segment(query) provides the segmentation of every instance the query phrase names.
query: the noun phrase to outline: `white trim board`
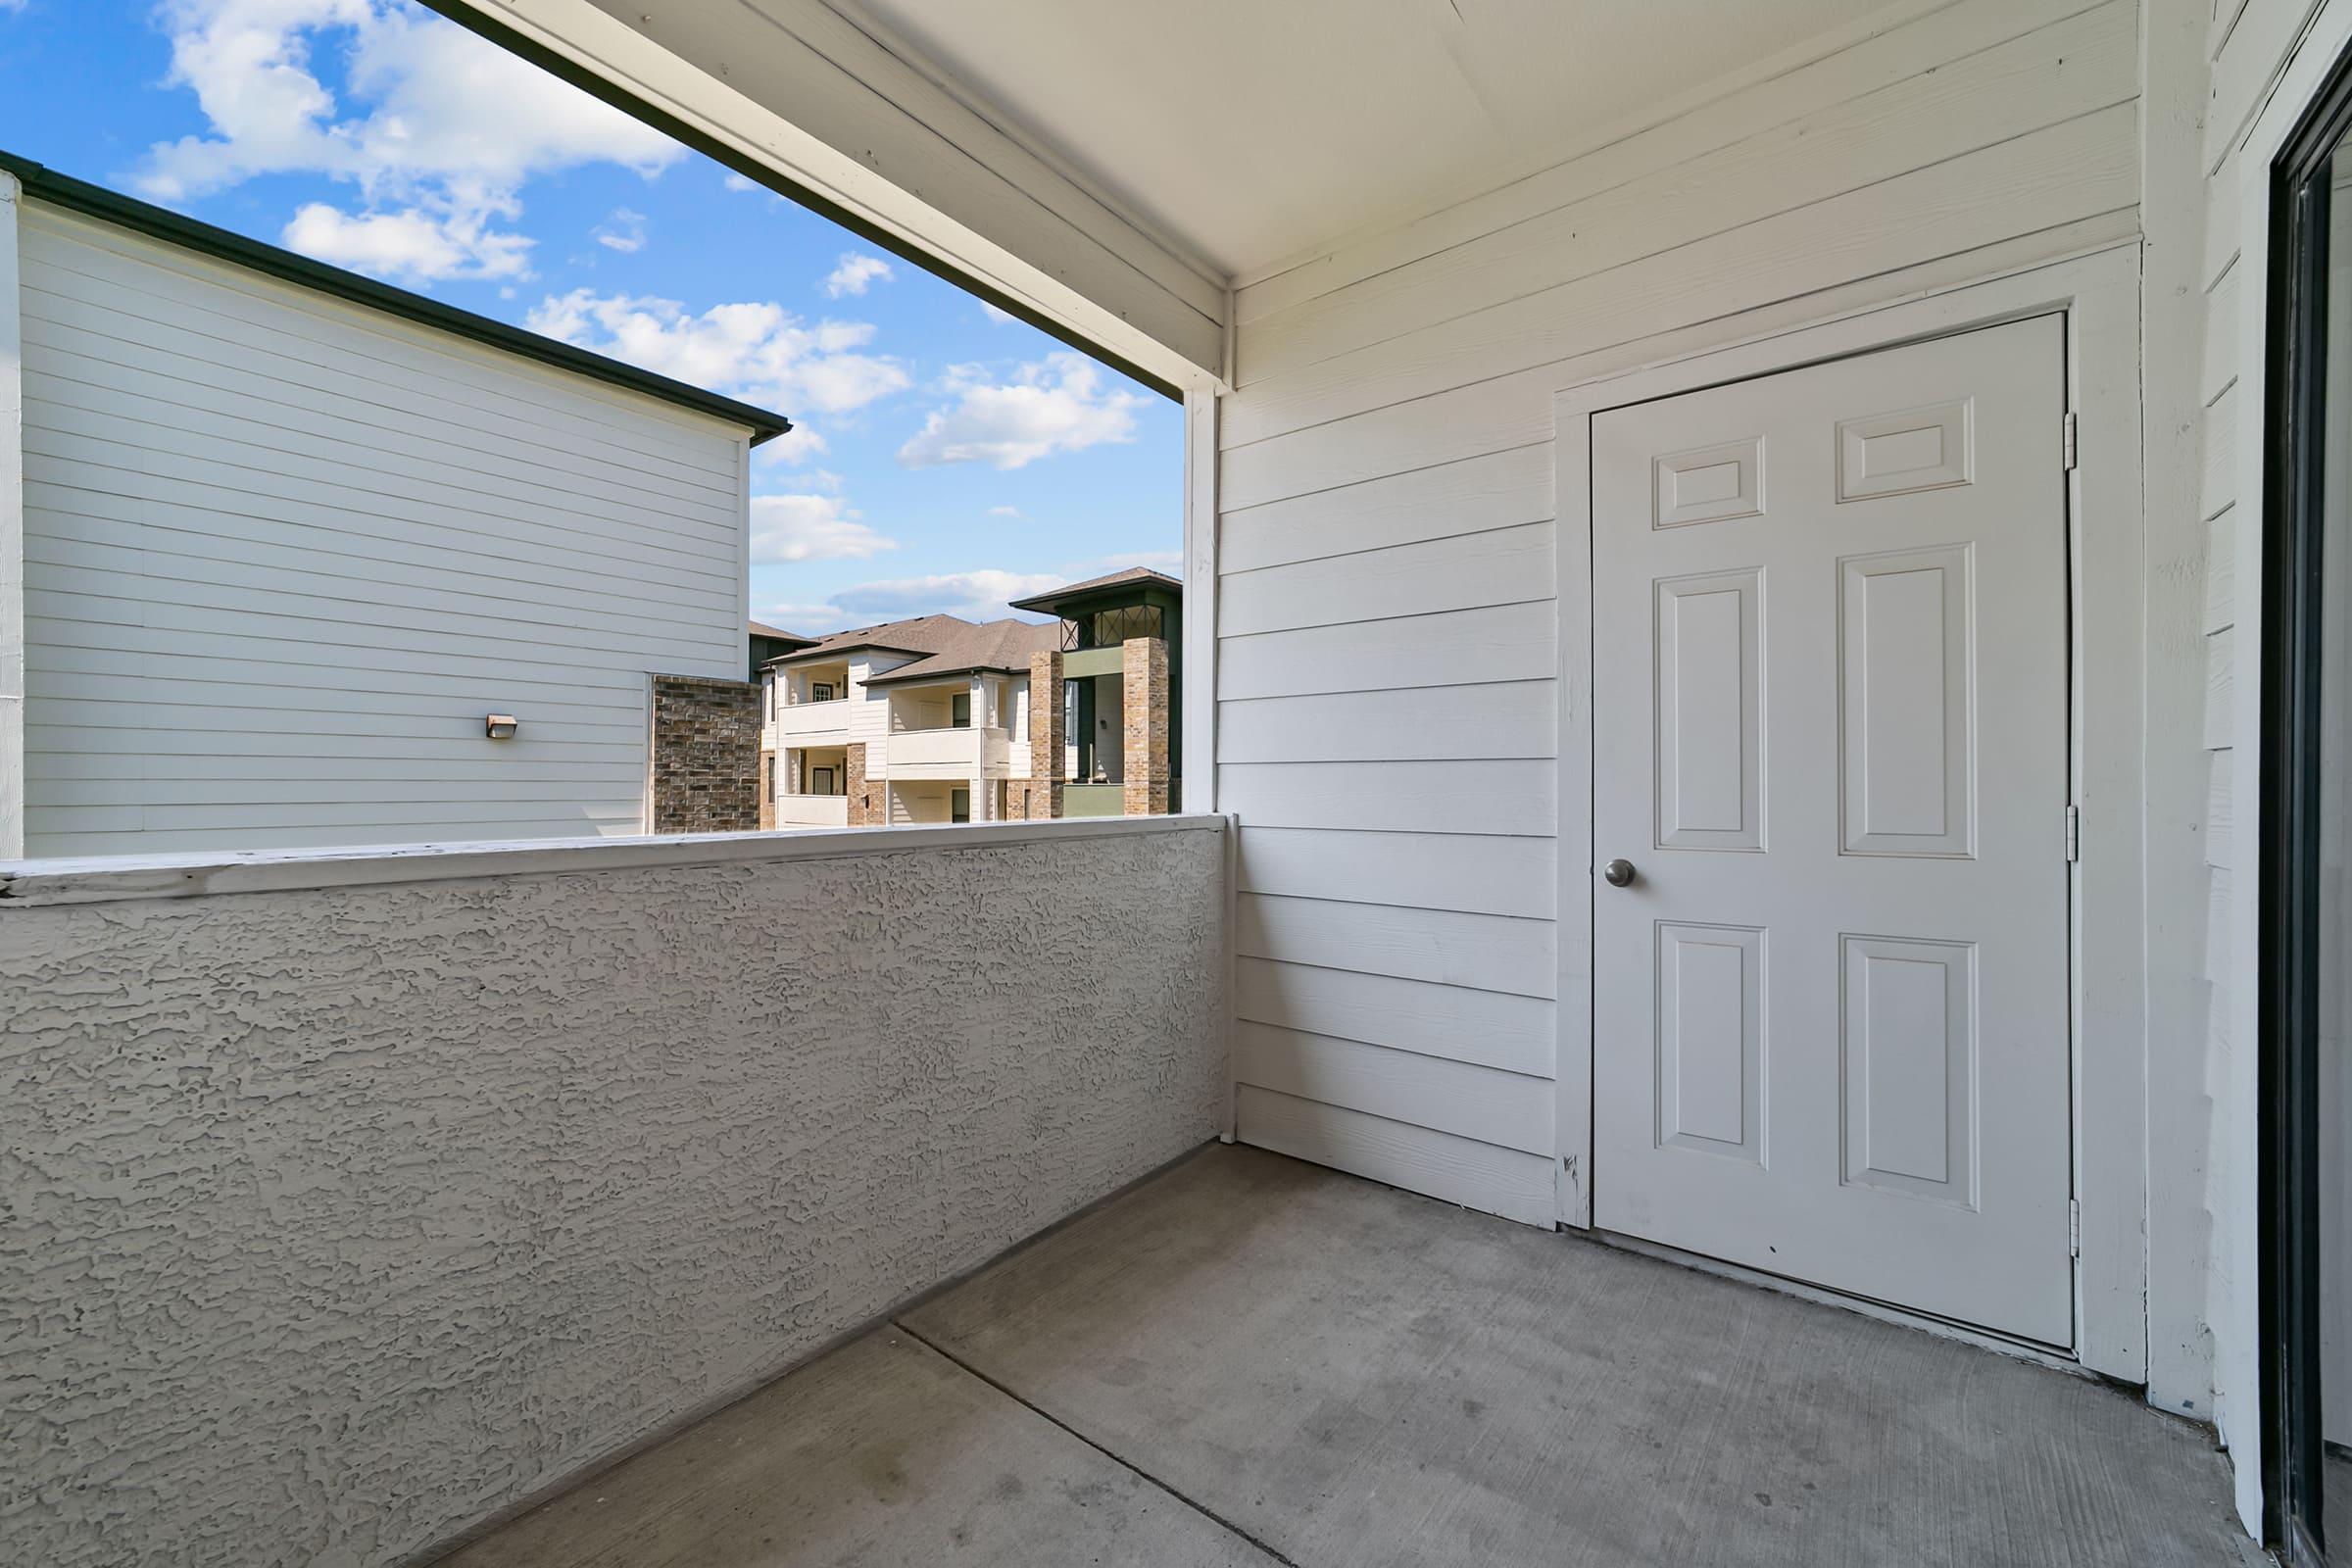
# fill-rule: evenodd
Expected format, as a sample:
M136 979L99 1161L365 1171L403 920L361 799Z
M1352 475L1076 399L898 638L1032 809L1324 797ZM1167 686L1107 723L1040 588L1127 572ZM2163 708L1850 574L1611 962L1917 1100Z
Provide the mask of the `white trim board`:
M2073 476L2075 799L2082 811L2082 859L2074 868L2074 971L2076 1191L2082 1208L2076 1350L2086 1367L2135 1384L2146 1378L2145 1116L2141 781L2142 564L2136 247L2121 246L1591 381L1554 394L1559 573L1558 1102L1558 1220L1573 1229L1592 1225L1592 671L1589 622L1571 624L1591 604L1590 418L1604 410L2056 311L2067 314L2069 401L2079 419L2081 462Z
M2271 212L2270 168L2352 40L2352 0L2328 0L2312 19L2235 151L2239 293L2233 361L2240 380L2227 410L2217 404L2208 417L2234 417L2233 428L2211 434L2234 438L2232 646L2238 694L2230 727L2233 857L2244 873L2230 877L2226 911L2230 976L2249 979L2259 973L2262 880L2251 850L2261 843L2261 704L2255 699L2264 638L2262 598L2266 470L2264 368L2267 363ZM2213 1338L2216 1419L2234 1467L2239 1518L2259 1540L2263 1532L2260 1308L2258 1083L2259 987L2243 982L2230 985L2225 1038L2236 1049L2222 1051L2214 1148L2212 1288L2206 1304Z
M12 175L0 172L0 859L23 855L26 788L24 749L25 666L24 529L23 468L23 416L19 241L20 182Z
M16 860L0 863L0 920L15 911L48 906L574 872L747 865L901 853L941 853L1007 847L1062 839L1231 830L1224 816L1180 815L1114 817L582 839L416 844L364 848Z
M1172 760L1180 771L1182 797L1174 808L1188 812L1214 811L1216 793L1218 583L1217 447L1219 400L1212 390L1198 387L1187 392L1184 405L1184 566L1182 703L1183 754Z
M916 250L926 253L1170 385L1185 389L1214 383L1223 369L1225 285L1094 190L1082 186L890 50L885 42L815 0L721 0L651 10L601 0L436 0L511 30Z

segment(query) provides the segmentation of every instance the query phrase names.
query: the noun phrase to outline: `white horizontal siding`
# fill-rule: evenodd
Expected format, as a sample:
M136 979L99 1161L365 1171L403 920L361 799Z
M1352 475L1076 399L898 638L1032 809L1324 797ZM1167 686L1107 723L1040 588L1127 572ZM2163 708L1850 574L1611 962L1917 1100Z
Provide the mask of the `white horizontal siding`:
M1441 825L1450 833L1550 837L1557 827L1553 762L1546 760L1480 762L1444 760L1226 764L1219 769L1219 801L1247 821L1265 827L1345 828L1404 833L1425 832Z
M2259 1420L2256 1228L2256 1070L2250 1043L2232 1039L2232 949L2235 938L2234 742L2239 707L2259 686L2255 651L2236 635L2238 594L2256 588L2237 579L2235 556L2243 530L2259 528L2260 497L2240 494L2240 428L2264 384L2263 366L2244 355L2249 314L2265 309L2261 272L2242 264L2243 191L2269 174L2241 146L2317 9L2317 0L2221 0L2213 12L2200 103L2204 309L2199 390L2203 406L2196 511L2203 523L2203 577L2193 624L2167 633L2161 652L2179 673L2158 696L2202 720L2180 724L2207 753L2180 787L2202 818L2205 907L2165 911L2169 952L2193 964L2203 983L2169 996L2173 1060L2201 1062L2202 1075L2177 1088L2168 1106L2172 1171L2152 1176L2151 1206L2168 1230L2151 1232L2152 1343L2158 1350L2185 1343L2160 1369L2164 1403L2199 1396L2237 1457L2239 1510L2250 1519L2258 1491L2249 1440ZM2194 1244L2172 1241L2167 1232L2188 1232ZM2184 894L2195 887L2192 876L2176 881Z
M1236 962L1236 1013L1243 1020L1348 1039L1519 1073L1548 1076L1551 1048L1551 1005L1545 1000L1245 956Z
M1247 1022L1238 1026L1234 1069L1240 1083L1405 1122L1547 1157L1553 1144L1553 1098L1549 1080L1298 1031Z
M1551 394L1581 381L1896 296L2131 237L2136 229L2138 40L2133 1L1957 0L1823 61L1722 97L1655 128L1247 286L1236 297L1236 388L1220 409L1218 661L1219 803L1239 814L1240 1137L1468 1203L1547 1223L1556 1147L1531 1147L1521 1088L1548 1089L1554 1070L1559 636L1583 637L1587 606L1558 604Z
M1228 701L1221 707L1218 751L1225 764L1419 760L1472 760L1556 756L1556 694L1550 681L1531 679L1491 684L1362 691Z
M1556 994L1556 965L1552 922L1542 919L1244 893L1236 904L1235 949L1242 956L1284 957L1298 963L1546 999Z
M1329 1100L1295 1096L1245 1083L1236 1090L1237 1117L1252 1145L1538 1226L1551 1224L1554 1201L1550 1158L1343 1106Z
M1238 855L1239 888L1245 892L1431 909L1550 919L1557 901L1554 853L1551 841L1463 835L1441 832L1394 834L1318 829L1245 827Z
M634 832L643 826L649 673L742 676L746 430L29 203L20 231L24 382L27 853L83 854ZM514 741L488 742L480 720L494 710L522 720Z

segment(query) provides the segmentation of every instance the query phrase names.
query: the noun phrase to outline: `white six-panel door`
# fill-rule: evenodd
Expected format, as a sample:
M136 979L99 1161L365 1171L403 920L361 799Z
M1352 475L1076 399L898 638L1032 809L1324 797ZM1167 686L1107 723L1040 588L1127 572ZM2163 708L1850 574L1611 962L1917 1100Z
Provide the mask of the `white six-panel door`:
M1592 417L1594 785L1594 1222L1606 1229L2056 1346L2073 1343L2067 872L2068 667L2064 320L2054 315L1603 413ZM1620 858L1634 868L1623 888L1596 873Z

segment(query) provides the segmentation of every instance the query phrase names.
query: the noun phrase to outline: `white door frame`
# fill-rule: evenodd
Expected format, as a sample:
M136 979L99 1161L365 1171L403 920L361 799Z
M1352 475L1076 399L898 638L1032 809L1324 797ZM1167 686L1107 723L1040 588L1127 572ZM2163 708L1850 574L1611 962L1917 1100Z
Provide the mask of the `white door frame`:
M2143 563L2137 253L2128 244L1579 384L1554 394L1560 694L1557 1101L1559 1219L1564 1226L1591 1228L1592 1079L1592 605L1591 417L1604 410L2057 311L2067 315L2067 401L2079 423L2079 463L2071 476L2072 797L2081 810L2081 860L2073 867L2071 978L2074 1051L2074 1180L2081 1212L2075 1352L2089 1369L2136 1383L2146 1378L2144 924L2142 836Z
M2315 13L2231 156L2236 163L2238 305L2232 334L2238 388L2234 401L2234 599L2232 605L2235 703L2231 716L2232 842L2241 847L2261 844L2263 729L2260 700L2268 437L2265 369L2269 362L2272 166L2352 41L2352 0L2326 0ZM2230 987L2226 1033L2232 1044L2213 1155L2216 1168L2228 1173L2213 1198L2212 1272L2221 1283L2209 1305L2216 1347L2214 1376L2218 1417L2233 1461L2240 1520L2258 1540L2263 1536L2263 1447L2270 1437L2261 1373L2260 1291L2269 1264L2260 1254L2258 1043L2260 1039L2260 987L2240 983ZM2262 881L2253 854L2241 848L2226 918L2229 974L2248 977L2260 972ZM2209 356L2220 350L2219 335L2205 346Z

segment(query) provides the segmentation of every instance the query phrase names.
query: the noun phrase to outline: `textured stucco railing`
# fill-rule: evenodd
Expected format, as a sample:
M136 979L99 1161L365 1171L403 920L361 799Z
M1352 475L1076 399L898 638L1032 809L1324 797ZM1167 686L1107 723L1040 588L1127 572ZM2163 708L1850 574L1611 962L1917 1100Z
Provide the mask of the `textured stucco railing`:
M6 1346L0 1560L27 1565L398 1563L760 1383L854 1327L1215 1136L1223 1099L1224 824L1199 817L1117 823L1067 822L111 865L0 867L0 1343Z

